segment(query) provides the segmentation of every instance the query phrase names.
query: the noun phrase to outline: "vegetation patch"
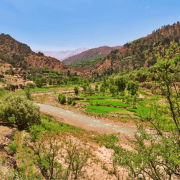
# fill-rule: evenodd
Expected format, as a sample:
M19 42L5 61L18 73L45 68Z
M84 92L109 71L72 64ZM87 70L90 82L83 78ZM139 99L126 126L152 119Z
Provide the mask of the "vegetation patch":
M126 104L120 101L116 101L102 100L97 100L99 101L95 100L91 100L90 103L98 105L106 105L117 106L130 107L130 105L128 104Z
M120 108L109 107L101 106L83 106L83 108L88 108L86 110L87 112L100 113L108 114L111 113L120 112L120 111L125 109Z

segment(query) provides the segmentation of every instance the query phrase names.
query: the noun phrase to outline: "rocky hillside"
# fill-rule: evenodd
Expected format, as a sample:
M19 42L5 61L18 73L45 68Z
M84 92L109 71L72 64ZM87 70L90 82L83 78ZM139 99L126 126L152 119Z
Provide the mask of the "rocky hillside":
M58 60L54 58L45 56L44 55L43 53L36 53L32 51L28 45L21 43L11 37L10 35L0 34L0 53L4 55L6 57L6 61L12 65L13 66L20 67L24 69L26 69L29 67L40 67L47 66L52 69L61 71L63 68L64 64Z
M147 68L155 64L156 62L156 58L154 54L158 52L162 56L164 56L164 49L162 48L168 48L170 44L171 41L179 44L180 46L180 23L178 22L172 25L162 26L161 29L158 29L154 31L149 35L145 37L140 38L129 43L124 44L122 48L118 50L114 50L104 58L99 59L93 66L87 65L89 66L81 66L72 68L72 71L79 71L83 73L85 75L91 76L91 75L95 76L100 74L109 75L120 70L137 70L143 67ZM160 46L162 46L157 52L156 48Z
M66 64L64 65L67 65L75 61L78 61L83 59L87 59L96 55L105 54L107 54L111 52L112 50L116 49L120 49L123 47L121 46L110 47L106 46L101 46L103 47L93 48L88 50L74 56L72 56L62 61L64 63Z

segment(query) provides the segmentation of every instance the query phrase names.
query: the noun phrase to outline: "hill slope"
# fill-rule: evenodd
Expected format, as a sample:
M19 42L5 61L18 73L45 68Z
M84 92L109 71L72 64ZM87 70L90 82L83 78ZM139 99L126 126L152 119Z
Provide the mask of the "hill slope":
M67 65L75 61L78 61L83 59L87 59L96 55L104 54L108 54L109 53L113 50L115 49L119 49L123 46L110 47L106 46L103 46L101 47L90 49L79 54L68 58L62 61L64 63L66 64L64 65Z
M115 71L117 72L120 70L126 70L130 69L133 70L137 70L143 67L147 68L155 64L156 62L156 58L154 54L155 53L160 53L162 57L163 56L164 56L164 47L165 49L169 47L171 41L172 41L179 44L180 46L180 23L178 22L170 26L171 25L164 26L160 29L158 29L154 31L149 35L133 41L130 43L126 43L122 48L118 50L114 50L104 58L99 59L93 66L80 66L80 65L73 68L72 67L72 71L81 71L84 76L86 75L90 76L96 74L102 74L106 75L107 74L111 74ZM163 48L159 48L159 50L158 51L155 49L161 45Z
M11 37L10 35L0 34L0 53L7 57L7 62L15 66L21 67L25 69L29 67L40 67L47 66L55 70L63 70L63 68L64 64L58 60L54 58L45 56L41 53L36 53L32 51L28 45L21 43Z

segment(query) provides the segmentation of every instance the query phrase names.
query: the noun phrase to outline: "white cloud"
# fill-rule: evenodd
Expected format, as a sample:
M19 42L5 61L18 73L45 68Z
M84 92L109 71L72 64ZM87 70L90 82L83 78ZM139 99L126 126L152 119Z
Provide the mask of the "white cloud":
M144 9L147 9L151 6L148 6Z

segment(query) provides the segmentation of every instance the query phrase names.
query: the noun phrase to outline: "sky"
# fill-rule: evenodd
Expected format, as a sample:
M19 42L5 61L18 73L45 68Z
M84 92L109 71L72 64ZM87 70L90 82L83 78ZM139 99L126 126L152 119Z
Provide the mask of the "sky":
M8 34L18 41L27 44L32 50L51 51L58 51L73 50L84 47L91 48L99 47L104 45L111 46L123 45L126 43L145 36L152 33L152 31L161 28L162 26L175 23L180 20L180 0L100 0L0 0L0 33Z

